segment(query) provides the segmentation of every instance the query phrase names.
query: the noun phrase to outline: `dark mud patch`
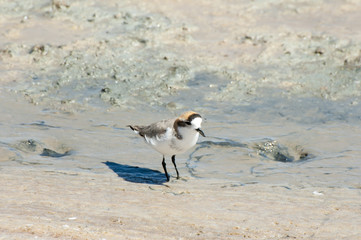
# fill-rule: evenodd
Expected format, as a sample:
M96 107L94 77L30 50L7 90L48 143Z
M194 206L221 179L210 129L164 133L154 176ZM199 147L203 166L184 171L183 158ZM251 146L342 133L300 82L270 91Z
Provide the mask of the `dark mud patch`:
M56 146L48 146L46 145L50 145L33 139L30 139L26 140L22 140L17 143L8 145L16 151L21 155L28 153L33 154L37 154L43 157L49 157L58 158L68 156L72 154L73 153L72 149L68 147L63 144L56 144Z
M64 152L59 152L46 148L44 148L42 154L41 152L40 156L44 156L49 157L58 158L71 155L71 151L69 150L68 150Z
M192 177L198 178L203 175L208 175L212 176L218 175L222 168L228 174L238 175L247 172L248 168L258 164L266 164L267 160L273 167L277 166L273 163L279 162L287 164L302 162L314 158L314 155L301 146L290 143L284 144L269 138L243 143L235 140L218 138L215 138L210 140L200 142L194 150L189 156L186 165L188 171ZM208 168L210 172L205 172L201 169L205 169ZM214 159L222 159L221 162Z
M298 145L294 147L288 147L280 143L275 140L270 139L266 139L264 140L253 144L252 148L256 151L258 155L270 160L287 163L290 162L295 162L307 160L313 157L310 153L305 150L302 146Z
M29 139L27 140L22 140L17 143L13 145L14 148L23 152L28 152L26 153L32 152L30 153L41 152L43 144L40 142L33 139Z

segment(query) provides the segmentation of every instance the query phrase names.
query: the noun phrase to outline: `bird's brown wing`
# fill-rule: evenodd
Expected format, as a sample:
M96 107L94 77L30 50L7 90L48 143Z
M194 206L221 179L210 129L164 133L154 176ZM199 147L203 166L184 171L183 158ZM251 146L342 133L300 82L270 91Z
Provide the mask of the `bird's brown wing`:
M140 135L140 136L150 138L156 137L158 138L162 138L162 135L164 135L168 128L173 128L173 126L175 119L170 119L168 120L163 120L152 124L147 126L129 125L128 126L134 131Z

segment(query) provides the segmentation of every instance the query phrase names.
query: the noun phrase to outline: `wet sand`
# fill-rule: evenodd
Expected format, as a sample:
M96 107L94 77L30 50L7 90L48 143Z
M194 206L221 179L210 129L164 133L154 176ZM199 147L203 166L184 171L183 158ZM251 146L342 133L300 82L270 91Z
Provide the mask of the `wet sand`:
M260 185L236 186L219 184L201 180L173 181L163 186L131 183L124 181L111 172L104 174L40 171L36 169L22 171L13 169L1 175L1 238L6 239L173 239L331 239L357 239L360 232L360 193L353 190L321 188L310 188L291 190L285 188Z
M288 1L212 1L181 1L133 1L125 2L109 1L102 3L94 1L39 1L24 4L21 0L4 3L0 11L0 106L0 239L358 239L361 234L361 169L360 86L361 6L357 1L307 1L300 3ZM192 151L176 157L181 180L174 179L174 171L168 163L172 177L169 183L165 182L160 156L124 126L131 123L144 124L176 115L190 109L197 111L207 118L202 127L206 135Z
M235 149L227 145L225 149L215 146L204 150L213 160L224 161L224 157L231 158L223 164L214 161L213 168L198 166L194 172L189 172L185 166L189 160L185 162L186 154L178 156L178 166L181 176L180 180L174 179L174 170L169 168L172 179L167 184L162 171L160 156L147 146L130 131L124 127L138 112L129 112L129 116L117 111L108 115L98 111L73 115L51 114L45 113L36 106L27 105L24 99L9 96L1 99L3 113L1 117L2 127L7 134L1 137L1 152L0 225L1 239L223 239L333 239L357 239L360 233L360 186L351 177L345 178L357 185L342 188L346 183L333 187L319 181L326 180L323 176L307 176L300 167L299 172L290 172L284 176L281 172L263 176L262 169L257 169L258 173L243 172L241 180L229 178L220 179L220 173L212 176L212 169L225 168L236 155ZM50 149L58 153L70 152L68 156L56 156L42 155L45 148ZM209 133L215 123L208 123ZM324 166L327 171L332 171L332 166ZM118 123L107 126L106 121ZM264 170L273 165L268 162ZM137 144L141 149L135 149L133 144ZM240 165L250 165L249 160ZM338 177L331 172L331 177ZM45 123L38 122L41 118ZM338 159L345 159L339 155Z

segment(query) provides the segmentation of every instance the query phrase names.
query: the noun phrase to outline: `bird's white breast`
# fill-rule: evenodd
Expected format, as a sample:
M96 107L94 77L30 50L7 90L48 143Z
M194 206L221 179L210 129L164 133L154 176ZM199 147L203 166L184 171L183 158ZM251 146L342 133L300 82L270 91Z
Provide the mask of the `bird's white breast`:
M179 128L179 134L183 137L181 139L176 138L174 133L173 128L168 128L164 134L155 136L151 138L145 137L146 142L152 146L156 150L162 154L168 156L175 155L186 151L195 145L199 137L199 133L192 128L188 128L181 127L183 128Z

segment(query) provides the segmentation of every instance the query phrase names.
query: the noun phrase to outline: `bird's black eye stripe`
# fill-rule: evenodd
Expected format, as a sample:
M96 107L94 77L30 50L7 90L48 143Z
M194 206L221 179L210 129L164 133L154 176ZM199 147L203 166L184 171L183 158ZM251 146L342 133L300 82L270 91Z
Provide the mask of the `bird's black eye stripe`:
M177 125L183 127L185 127L187 125L191 125L191 122L189 121L177 121Z

